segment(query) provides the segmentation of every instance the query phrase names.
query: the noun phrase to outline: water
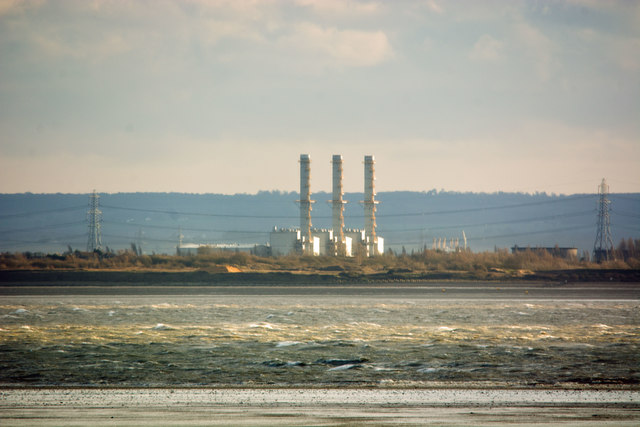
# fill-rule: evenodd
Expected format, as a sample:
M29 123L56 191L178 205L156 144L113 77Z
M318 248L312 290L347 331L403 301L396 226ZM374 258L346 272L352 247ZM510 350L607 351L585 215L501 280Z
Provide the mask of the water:
M325 295L299 293L295 295L175 295L9 296L0 301L0 384L27 385L206 386L337 386L418 387L452 382L523 385L638 385L640 381L640 305L637 300L575 299L568 300L536 299L431 298L400 291L381 296L364 288L355 295L337 290Z

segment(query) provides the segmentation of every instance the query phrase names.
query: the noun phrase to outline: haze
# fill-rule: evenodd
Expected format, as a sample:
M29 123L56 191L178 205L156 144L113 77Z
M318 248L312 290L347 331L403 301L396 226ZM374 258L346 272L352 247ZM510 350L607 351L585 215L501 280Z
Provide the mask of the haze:
M640 192L640 1L400 1L396 2L307 0L287 1L0 1L0 192L170 191L225 194L298 189L298 154L309 153L312 159L312 191L330 190L330 155L344 155L345 191L362 191L362 161L365 154L376 155L378 191L443 189L458 191L545 191L570 194L593 193L604 176L614 192Z

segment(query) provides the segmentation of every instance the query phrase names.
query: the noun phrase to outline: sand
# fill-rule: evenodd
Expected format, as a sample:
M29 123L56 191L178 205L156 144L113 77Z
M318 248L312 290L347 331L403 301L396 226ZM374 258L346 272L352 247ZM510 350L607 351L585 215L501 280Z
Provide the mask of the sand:
M220 389L194 388L173 389L131 388L89 388L6 388L0 390L0 424L4 426L103 425L403 425L529 425L533 424L560 425L640 425L640 391L629 390L437 389Z

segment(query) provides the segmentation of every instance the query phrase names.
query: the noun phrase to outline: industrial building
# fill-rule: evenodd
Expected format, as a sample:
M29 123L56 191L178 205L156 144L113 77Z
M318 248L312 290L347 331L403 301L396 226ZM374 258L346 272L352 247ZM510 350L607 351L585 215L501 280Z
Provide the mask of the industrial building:
M302 251L301 238L301 234L299 229L286 229L282 228L278 229L277 226L270 234L270 240L271 254L274 256L279 256L288 255L294 253L298 253Z
M384 253L384 239L376 234L376 220L375 216L378 202L375 198L375 157L368 155L364 157L364 200L360 202L364 208L364 229L346 229L344 223L344 212L345 204L343 186L343 160L341 155L332 155L332 198L329 202L332 207L332 227L328 229L312 228L312 206L315 202L311 197L311 157L307 154L300 154L300 185L299 214L300 228L274 228L270 233L269 246L253 244L208 244L182 243L181 232L177 250L178 255L189 255L204 254L216 251L248 252L259 255L285 256L283 255L299 254L315 256L353 256L358 253L367 256L376 256Z
M374 156L365 156L364 163L364 199L361 203L364 207L364 229L344 229L344 205L348 202L343 199L343 160L341 155L332 155L332 200L328 202L332 205L332 229L317 229L312 227L312 206L315 201L311 199L310 181L311 177L311 157L307 154L300 154L300 198L298 202L300 209L300 229L281 229L275 228L270 234L271 253L275 256L293 254L341 256L353 256L356 252L361 250L366 256L374 256L384 253L384 239L376 234L376 222L375 217L377 201L375 199L375 161Z
M259 249L260 245L254 244L227 243L207 244L184 243L180 243L176 248L176 254L180 256L193 255L201 255L216 252L239 252L254 253Z

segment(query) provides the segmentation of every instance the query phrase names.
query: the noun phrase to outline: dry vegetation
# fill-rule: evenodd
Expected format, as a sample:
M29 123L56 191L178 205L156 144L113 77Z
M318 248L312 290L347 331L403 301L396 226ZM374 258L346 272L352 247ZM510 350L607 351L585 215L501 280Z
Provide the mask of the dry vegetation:
M449 253L432 250L421 251L417 253L397 255L390 253L370 258L359 256L348 258L323 256L319 257L303 256L261 257L241 252L218 252L206 254L185 256L167 255L138 255L131 251L122 251L118 253L84 252L76 251L63 254L0 253L0 270L92 270L137 271L205 271L214 273L225 272L232 266L244 272L279 272L368 275L384 273L417 274L440 272L469 272L478 277L487 277L493 273L515 275L522 275L534 271L568 270L575 269L640 269L640 240L629 239L619 246L614 260L598 264L583 260L555 257L546 252L529 251L513 254L503 251L474 253L468 251Z

